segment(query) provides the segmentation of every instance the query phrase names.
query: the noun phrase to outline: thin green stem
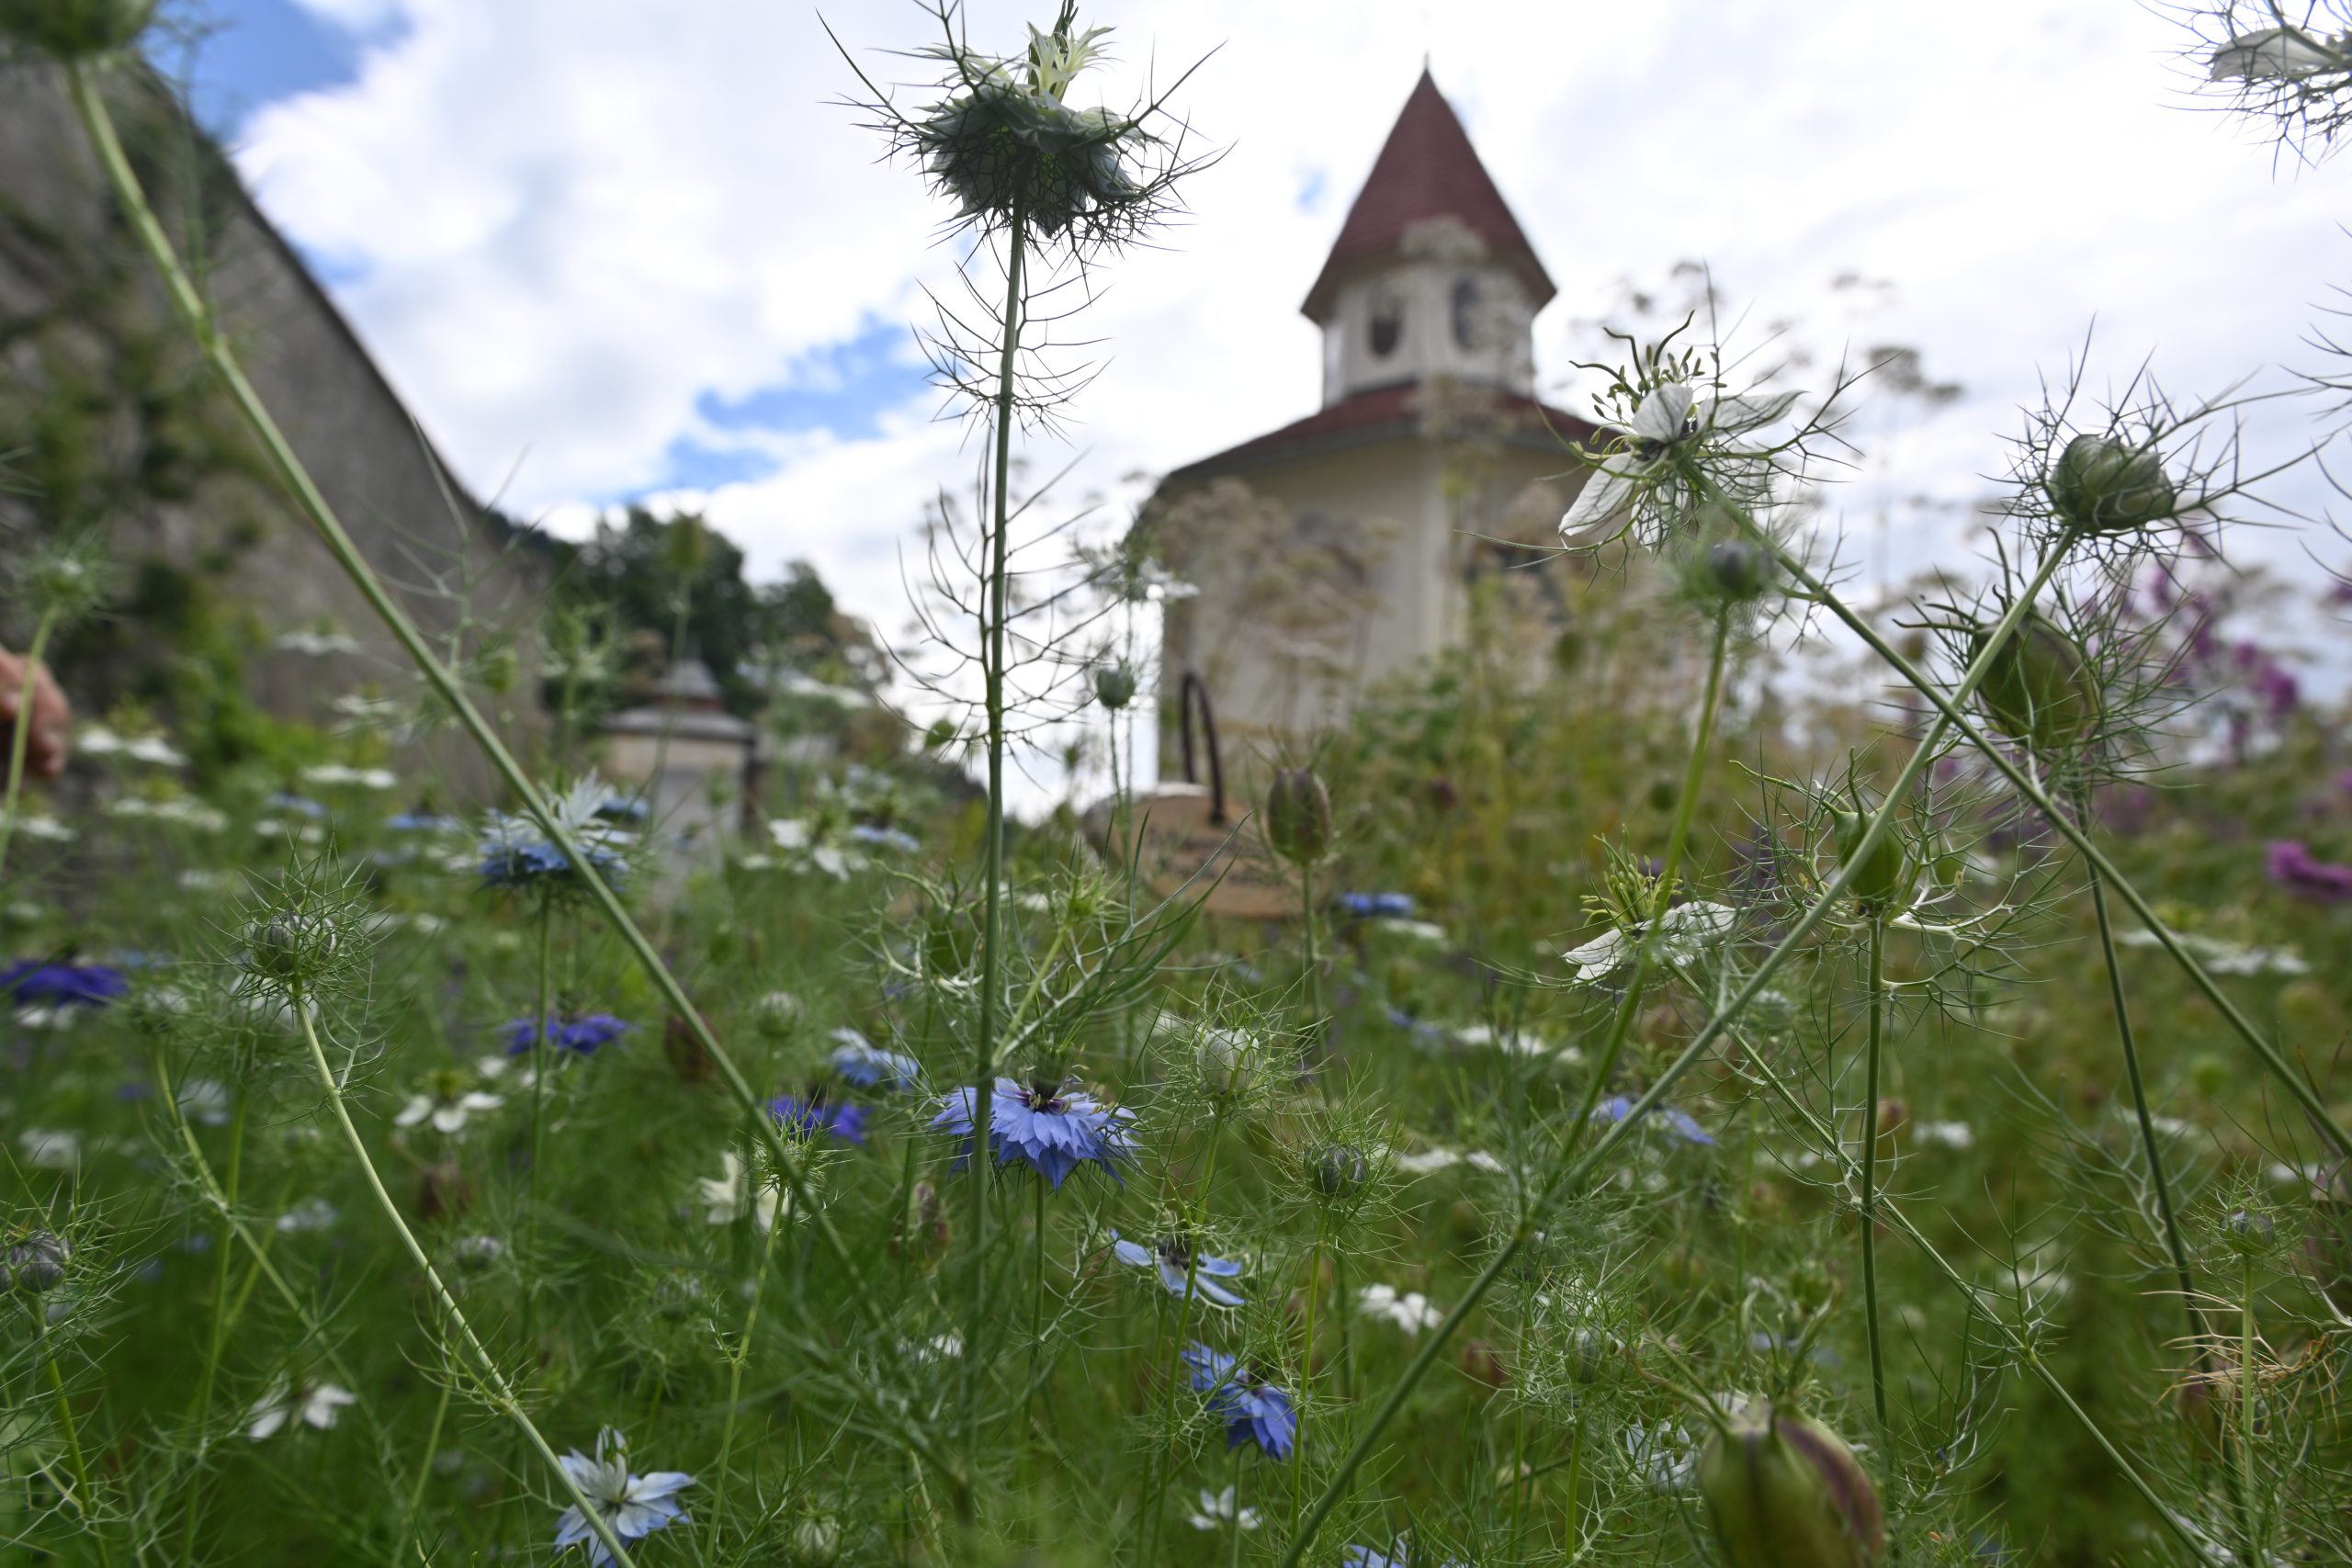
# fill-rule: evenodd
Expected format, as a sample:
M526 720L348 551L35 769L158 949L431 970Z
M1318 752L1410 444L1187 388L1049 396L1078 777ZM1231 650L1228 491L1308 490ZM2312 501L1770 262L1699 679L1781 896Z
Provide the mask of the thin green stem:
M998 381L993 400L994 453L983 662L987 727L988 801L984 859L979 1014L973 1079L972 1233L969 1244L969 1292L963 1370L965 1462L967 1474L977 1476L982 1391L982 1335L987 1323L989 1202L994 1169L991 1148L992 1088L997 1068L1003 968L1003 867L1005 840L1006 635L1010 604L1009 558L1011 451L1018 349L1022 332L1025 217L1016 199L1006 238L1006 284Z
M444 661L437 657L362 556L251 384L145 197L86 63L68 66L70 95L90 141L135 234L161 277L174 310L222 384L278 479L343 570L534 821L564 855L579 881L675 1016L682 1018L742 1110L757 1118L763 1107L759 1097L647 936ZM760 1123L763 1140L828 1252L854 1310L870 1317L879 1314L880 1300L863 1287L864 1267L817 1204L802 1162L772 1120Z
M2239 1490L2249 1504L2246 1562L2259 1562L2267 1561L2259 1516L2255 1469L2255 1450L2256 1404L2255 1259L2249 1255L2243 1264L2238 1404L2239 1429Z
M533 1259L532 1279L537 1278L537 1252L548 1082L554 1062L548 1048L551 1022L552 896L542 893L537 917L531 1065L530 1150L525 1224L525 1253ZM537 1289L535 1283L526 1285L523 1305L524 1337L527 1343L535 1338Z
M291 1011L298 1020L322 1090L350 1151L378 1204L466 1349L491 1404L514 1422L527 1444L537 1451L562 1492L620 1568L634 1568L634 1561L603 1510L582 1492L523 1406L495 1360L477 1335L388 1190L348 1109L343 1087L333 1069L300 986L290 990Z
M1884 915L1874 908L1868 917L1868 1007L1866 1085L1863 1108L1860 1217L1866 1332L1874 1410L1882 1450L1890 1442L1876 1258L1877 1203L1876 1182L1880 1133L1879 1106L1886 993L1883 977Z
M770 1271L776 1235L784 1228L788 1216L779 1213L763 1236L761 1264L748 1306L741 1340L730 1360L729 1384L718 1464L718 1474L711 1517L724 1519L733 1441L739 1416L743 1372L759 1320L765 1284ZM764 1199L751 1165L747 1162L747 1190L755 1225Z
M1634 1102L1589 1147L1546 1180L1505 1243L1420 1347L1377 1408L1286 1549L1280 1568L1295 1568L1385 1429L1450 1341L1535 1232L1532 1217L1547 1210L1558 1195L1578 1191L1581 1184L1745 1011L1848 890L1853 879L1893 828L1898 806L1928 764L1954 721L1944 714L1917 743L1854 848L1819 894L1740 987ZM2026 593L1993 628L1959 683L1957 701L1967 702L2024 616L2026 607L2059 568L2064 551L2054 549L2038 569Z
M452 1392L455 1371L445 1360L435 1409L407 1500L403 1517L403 1530L407 1539L394 1562L406 1562L414 1542L425 1489L432 1472Z
M197 1393L191 1404L190 1424L198 1426L209 1412L220 1359L224 1348L230 1322L228 1282L231 1255L229 1216L239 1196L250 1094L239 1093L232 1119L230 1156L225 1181L220 1233L218 1237L205 1355ZM180 1555L183 1562L194 1562L195 1538L201 1512L200 1498L192 1493L185 1506ZM209 1444L198 1438L198 1461ZM240 1292L237 1306L241 1312L244 1294Z
M54 604L44 610L38 622L24 661L10 745L4 803L0 803L0 868L4 868L17 818L32 728L34 694L46 648L62 613Z
M91 1509L94 1491L85 1456L59 1359L51 1344L45 1303L36 1300L28 1309L35 1321L37 1338L53 1392L56 1414L74 1483L73 1499L74 1508L96 1544L102 1566L111 1562L107 1538Z

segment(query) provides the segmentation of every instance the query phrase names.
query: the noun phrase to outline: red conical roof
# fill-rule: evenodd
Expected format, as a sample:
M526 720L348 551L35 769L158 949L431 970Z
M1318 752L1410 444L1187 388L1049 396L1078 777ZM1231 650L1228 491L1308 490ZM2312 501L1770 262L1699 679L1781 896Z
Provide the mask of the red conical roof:
M1520 273L1539 309L1557 292L1455 115L1425 67L1351 208L1322 270L1301 309L1318 323L1327 318L1332 294L1345 276L1362 264L1395 252L1408 226L1435 217L1454 217L1487 243L1494 257Z

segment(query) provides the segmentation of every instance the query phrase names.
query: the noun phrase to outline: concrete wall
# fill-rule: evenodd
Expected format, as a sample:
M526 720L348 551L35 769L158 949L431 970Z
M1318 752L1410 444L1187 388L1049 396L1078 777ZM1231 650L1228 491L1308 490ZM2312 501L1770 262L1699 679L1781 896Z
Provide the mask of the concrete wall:
M135 156L171 223L185 235L189 204L172 196L203 187L208 287L253 381L351 536L431 637L445 637L460 625L527 627L545 588L545 562L503 538L453 481L446 481L411 416L325 294L254 208L220 159L150 85L124 74L109 88ZM0 66L0 371L26 389L67 363L105 367L133 344L169 346L159 373L187 378L200 375L172 323L161 288L122 224L52 68L31 62ZM274 634L330 622L362 645L356 655L263 651L251 663L249 689L266 708L288 717L334 722L334 699L370 682L395 694L407 687L408 664L341 571L255 463L244 473L211 474L188 495L135 497L98 519L119 560L155 555L186 567L228 549L234 558L219 581ZM404 773L432 772L458 797L483 795L491 778L469 747L446 735L400 759ZM528 637L524 637L521 679L495 705L518 730L537 724ZM0 547L45 521L39 496L0 501ZM59 671L71 693L77 672Z

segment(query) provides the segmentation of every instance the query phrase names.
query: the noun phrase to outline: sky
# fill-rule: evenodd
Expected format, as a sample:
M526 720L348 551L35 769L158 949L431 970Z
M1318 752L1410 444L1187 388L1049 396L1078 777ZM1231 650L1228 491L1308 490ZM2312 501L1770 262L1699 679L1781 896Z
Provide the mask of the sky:
M1038 469L1073 466L1057 501L1123 519L1140 480L1312 412L1319 398L1319 344L1297 306L1425 60L1560 288L1537 326L1538 377L1554 401L1586 410L1592 320L1687 259L1706 263L1752 347L1776 321L1822 355L1904 343L1962 394L1929 412L1883 401L1857 418L1871 462L1831 502L1869 576L1966 558L1965 506L1922 513L1906 497L1979 498L2041 387L2086 354L2089 386L2120 385L2146 363L2184 400L2329 367L2306 340L2352 260L2346 164L2281 162L2261 134L2192 100L2178 22L2132 0L1981 0L1966 6L1728 0L1291 0L1103 1L1088 17L1114 28L1107 101L1200 62L1177 107L1222 159L1186 186L1189 214L1153 248L1119 259L1083 321L1103 361L1063 435L1026 444ZM764 0L202 0L215 26L192 54L195 93L266 210L309 259L432 439L474 491L568 534L627 502L700 509L745 548L755 578L808 558L848 607L894 635L907 623L900 555L934 496L970 491L979 448L928 380L914 331L955 277L940 205L842 101L857 85L824 23L879 81L916 80L929 18L905 0L843 0L819 11ZM974 0L968 31L1008 51L1052 7ZM2308 409L2263 405L2247 430L2257 456L2313 438ZM2306 536L2256 537L2255 556L2301 567ZM2314 474L2284 498L2314 510L2328 499Z

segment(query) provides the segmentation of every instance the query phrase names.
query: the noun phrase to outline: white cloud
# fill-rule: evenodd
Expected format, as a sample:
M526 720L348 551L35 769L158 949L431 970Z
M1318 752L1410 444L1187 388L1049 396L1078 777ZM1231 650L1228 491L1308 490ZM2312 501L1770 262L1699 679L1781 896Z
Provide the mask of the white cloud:
M2264 364L2312 362L2299 340L2345 260L2346 165L2283 173L2241 127L2188 108L2164 18L2103 0L1928 7L1841 0L1801 7L1693 0L1645 7L1563 7L1544 0L1276 6L1210 0L1178 8L1126 1L1090 8L1117 27L1126 80L1216 52L1183 96L1187 116L1230 153L1190 186L1191 216L1161 249L1124 260L1082 331L1109 339L1110 364L1076 410L1073 498L1137 469L1166 469L1311 411L1319 355L1296 309L1426 51L1562 289L1538 333L1546 369L1566 373L1572 318L1593 312L1619 277L1658 279L1678 258L1703 257L1759 321L1804 311L1817 334L1923 346L1930 374L1964 382L1968 396L1894 448L1922 466L1885 483L1963 496L2006 460L1997 441L2098 321L2092 385L2124 379L2151 351L2175 391L2204 394ZM658 485L680 437L769 452L780 471L698 497L766 571L796 555L815 559L851 606L891 628L904 620L895 554L940 486L968 491L972 456L928 395L888 415L870 438L707 431L696 400L741 397L869 321L917 319L954 259L933 243L941 210L837 101L856 85L809 12L757 0L711 0L690 14L628 0L408 0L349 85L270 106L250 124L242 163L268 210L302 243L354 269L338 294L395 383L469 482L489 489L526 452L512 502L579 522L583 500ZM866 4L827 13L869 70L907 77L923 15L912 6ZM1896 287L1850 322L1828 279L1849 267ZM1029 10L991 0L973 7L973 36L1013 39ZM303 0L355 26L381 25L391 0ZM2257 437L2278 446L2303 433L2295 416L2267 415Z

